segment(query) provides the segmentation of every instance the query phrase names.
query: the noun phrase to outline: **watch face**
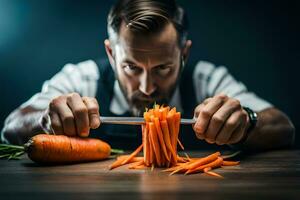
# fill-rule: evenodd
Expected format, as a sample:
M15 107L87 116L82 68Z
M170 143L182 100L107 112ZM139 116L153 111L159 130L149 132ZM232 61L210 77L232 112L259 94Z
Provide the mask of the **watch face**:
M257 113L255 112L253 112L253 117L254 115L255 120L257 120Z
M251 109L247 107L244 107L245 110L248 114L250 120L251 126L252 127L254 127L256 125L257 119L257 113L255 112Z

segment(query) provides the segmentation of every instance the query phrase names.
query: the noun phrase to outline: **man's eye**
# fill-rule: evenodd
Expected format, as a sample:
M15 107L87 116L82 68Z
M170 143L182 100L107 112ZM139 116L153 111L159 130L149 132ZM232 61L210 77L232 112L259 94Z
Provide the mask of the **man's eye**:
M141 70L139 67L138 67L131 65L127 65L123 67L124 71L128 74L130 75L132 74L136 74L142 71Z
M170 73L171 69L172 68L168 67L162 66L164 67L160 67L156 69L156 73L160 76L166 76Z

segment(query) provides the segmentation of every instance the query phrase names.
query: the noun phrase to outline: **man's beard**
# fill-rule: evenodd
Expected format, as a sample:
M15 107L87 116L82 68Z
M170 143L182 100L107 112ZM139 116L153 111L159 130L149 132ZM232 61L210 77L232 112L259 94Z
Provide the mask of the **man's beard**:
M120 86L121 90L125 97L129 105L129 110L133 116L143 116L144 111L145 113L146 108L152 108L154 104L164 105L168 104L174 92L177 85L175 81L175 84L171 86L170 90L166 91L164 91L156 90L152 95L148 96L144 94L139 90L135 91L129 96L125 87L120 83L119 79L117 79Z

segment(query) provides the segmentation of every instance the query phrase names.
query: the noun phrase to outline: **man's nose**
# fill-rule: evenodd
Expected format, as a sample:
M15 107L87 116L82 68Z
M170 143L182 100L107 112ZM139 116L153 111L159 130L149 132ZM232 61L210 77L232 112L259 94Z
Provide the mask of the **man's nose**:
M157 87L156 86L151 77L146 73L141 77L140 83L139 90L146 95L149 96L153 93L154 93Z

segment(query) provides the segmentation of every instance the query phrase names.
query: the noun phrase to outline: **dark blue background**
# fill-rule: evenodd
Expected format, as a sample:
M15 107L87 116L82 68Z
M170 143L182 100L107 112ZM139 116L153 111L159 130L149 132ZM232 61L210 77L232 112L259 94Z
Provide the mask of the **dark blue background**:
M248 88L269 101L289 115L298 129L299 126L298 114L299 78L298 61L300 57L299 44L299 11L300 7L298 1L223 1L219 0L211 1L188 0L179 2L187 11L191 22L190 37L193 41L191 58L207 60L217 64L226 65L235 77L246 84ZM6 116L19 105L41 89L43 81L53 76L64 64L69 62L76 63L87 59L105 56L103 41L106 37L106 16L111 5L115 1L105 1L37 0L0 0L0 72L1 86L0 124L1 128ZM298 147L300 143L298 139Z

